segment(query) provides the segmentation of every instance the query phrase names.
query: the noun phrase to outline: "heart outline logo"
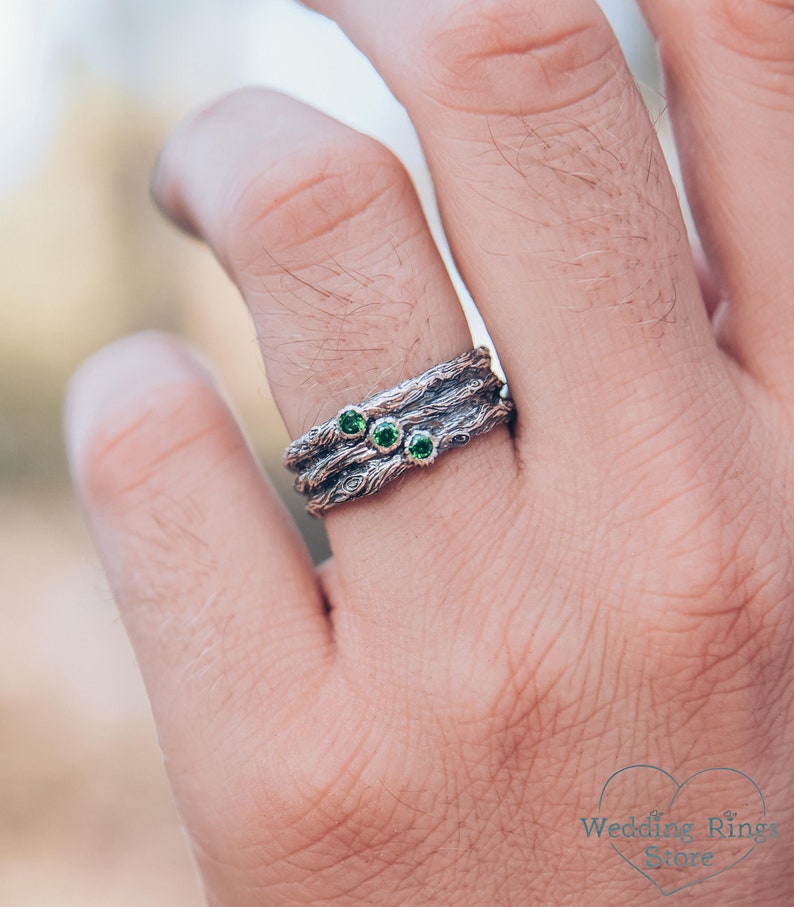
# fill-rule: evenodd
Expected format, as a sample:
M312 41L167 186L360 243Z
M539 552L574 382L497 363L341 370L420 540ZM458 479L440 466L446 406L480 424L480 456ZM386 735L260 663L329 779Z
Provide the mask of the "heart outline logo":
M661 773L676 787L667 809L672 810L682 791L694 780L709 773L728 772L739 776L751 784L760 799L762 816L766 818L767 812L765 799L759 786L750 776L736 769L725 767L703 769L694 773L679 783L672 774L656 766L648 764L635 764L618 769L607 780L602 788L598 806L601 812L608 787L619 775L632 770L649 770ZM706 875L690 881L671 890L667 890L656 880L622 852L615 843L610 842L610 846L617 855L647 880L665 897L710 880L734 868L746 859L757 848L755 843L730 864Z

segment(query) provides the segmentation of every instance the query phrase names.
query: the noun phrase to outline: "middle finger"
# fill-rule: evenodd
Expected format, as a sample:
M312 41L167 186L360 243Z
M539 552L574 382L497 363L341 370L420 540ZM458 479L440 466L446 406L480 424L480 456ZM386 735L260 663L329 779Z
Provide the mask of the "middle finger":
M664 431L726 375L705 310L675 192L651 124L611 29L593 0L445 0L429 4L424 0L310 0L309 5L334 18L375 64L414 120L430 164L448 237L459 268L499 350L518 409L518 444L528 444L526 415L532 408L531 435L549 440L546 449L578 460L583 447L595 441L597 458L607 447L634 437L669 438ZM536 444L532 459L543 455Z

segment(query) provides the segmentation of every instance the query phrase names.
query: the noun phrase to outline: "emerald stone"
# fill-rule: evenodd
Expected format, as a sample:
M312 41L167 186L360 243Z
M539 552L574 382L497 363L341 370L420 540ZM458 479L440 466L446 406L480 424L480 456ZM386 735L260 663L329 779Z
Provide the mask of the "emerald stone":
M395 420L388 418L384 418L375 423L370 433L371 439L376 448L383 452L387 452L393 449L398 443L400 439L400 429L398 424Z
M433 440L430 435L425 432L415 432L411 437L407 449L412 458L418 461L425 461L432 457L435 450L435 446Z
M341 433L346 436L353 437L361 435L364 431L366 427L366 421L363 415L358 409L350 407L342 410L337 417L337 424Z

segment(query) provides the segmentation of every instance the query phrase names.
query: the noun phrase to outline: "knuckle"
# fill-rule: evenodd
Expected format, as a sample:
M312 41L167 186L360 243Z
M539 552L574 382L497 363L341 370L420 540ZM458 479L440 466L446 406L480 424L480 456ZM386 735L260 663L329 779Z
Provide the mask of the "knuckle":
M705 6L711 13L719 40L745 53L762 58L770 62L794 59L794 2L790 0L755 0L749 3L745 0L708 0Z
M92 501L101 506L133 506L137 503L155 498L174 499L174 481L183 486L192 480L200 484L233 450L225 431L226 413L223 404L209 385L196 381L171 386L161 390L156 398L148 400L120 418L99 428L88 441L83 462L86 491ZM205 454L199 460L190 456L190 450L203 445ZM197 463L196 475L192 475L190 462Z
M662 44L663 56L674 61L682 53L689 55L694 39L705 34L718 46L749 60L753 60L772 68L776 74L794 76L794 0L705 0L701 3L691 3L687 0L667 0L656 13L665 31L670 33L670 40ZM686 40L675 40L675 33L686 36ZM790 91L790 81L786 83Z
M234 192L228 203L228 251L235 270L262 272L268 255L302 249L318 240L326 240L332 234L351 228L360 217L372 218L374 209L391 208L408 186L408 177L396 157L375 140L343 127L333 134L284 156L270 167L257 173Z
M578 3L551 6L528 5L520 0L467 0L433 30L424 43L425 92L438 103L471 111L489 111L529 113L575 106L607 84L623 64L618 46L607 24L595 8ZM571 7L568 16L564 7Z

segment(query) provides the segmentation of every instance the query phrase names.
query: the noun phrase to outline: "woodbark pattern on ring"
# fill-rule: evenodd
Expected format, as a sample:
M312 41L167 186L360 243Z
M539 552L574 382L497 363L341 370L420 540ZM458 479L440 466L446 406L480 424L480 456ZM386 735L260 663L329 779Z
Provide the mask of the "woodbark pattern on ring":
M376 492L411 468L429 465L444 451L467 444L472 438L508 421L515 410L512 401L501 395L504 384L491 370L490 351L485 347L480 347L372 396L359 405L343 407L337 417L314 427L290 445L284 455L284 466L298 474L294 487L308 498L306 509L311 515L320 516L333 506ZM401 430L401 444L389 453L380 452L370 436L373 426L386 417L398 423Z

